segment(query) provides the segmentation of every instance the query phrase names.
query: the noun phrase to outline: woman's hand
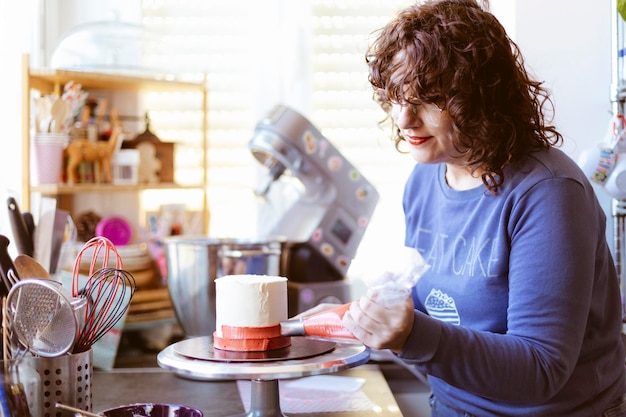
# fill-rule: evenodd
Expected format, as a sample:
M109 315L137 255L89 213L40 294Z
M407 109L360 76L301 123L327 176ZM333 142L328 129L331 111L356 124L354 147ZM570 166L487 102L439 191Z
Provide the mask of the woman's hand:
M359 300L353 302L343 318L343 324L349 330L365 345L374 349L389 349L397 353L401 351L405 344L412 329L414 320L414 305L410 295L403 301L388 308L375 302L376 296L362 296Z

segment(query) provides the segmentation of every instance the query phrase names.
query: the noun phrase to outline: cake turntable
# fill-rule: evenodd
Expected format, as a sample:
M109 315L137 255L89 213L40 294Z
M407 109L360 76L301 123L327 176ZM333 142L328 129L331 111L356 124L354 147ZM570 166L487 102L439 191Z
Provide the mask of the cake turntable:
M203 336L183 340L167 347L157 355L157 363L163 368L172 370L180 377L199 380L251 379L251 399L249 412L237 416L260 417L285 417L280 408L278 379L285 379L332 373L364 364L369 360L370 352L364 345L356 343L341 343L297 337L292 338L292 345L285 348L263 352L245 352L223 351L213 348L212 336Z

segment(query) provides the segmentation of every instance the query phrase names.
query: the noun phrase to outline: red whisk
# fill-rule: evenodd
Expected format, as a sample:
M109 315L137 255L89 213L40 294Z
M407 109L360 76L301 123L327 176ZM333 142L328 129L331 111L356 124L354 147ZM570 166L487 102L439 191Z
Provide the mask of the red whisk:
M90 249L93 249L90 262L89 270L87 276L91 277L98 269L108 267L111 254L114 254L115 264L115 268L121 270L122 268L122 260L114 244L107 238L100 236L96 236L85 243L75 259L72 278L72 296L78 297L80 289L79 288L79 279L82 256L87 253ZM99 264L100 258L102 254L101 264Z
M77 339L73 349L73 353L79 353L90 349L94 343L104 336L125 314L129 306L136 287L135 279L130 273L122 269L122 260L114 244L105 237L98 236L91 239L86 243L78 254L75 261L72 278L72 296L86 298L87 304L82 321L79 325L79 330ZM82 256L92 250L87 280L85 285L81 290L79 280ZM113 255L115 266L111 267L109 263Z

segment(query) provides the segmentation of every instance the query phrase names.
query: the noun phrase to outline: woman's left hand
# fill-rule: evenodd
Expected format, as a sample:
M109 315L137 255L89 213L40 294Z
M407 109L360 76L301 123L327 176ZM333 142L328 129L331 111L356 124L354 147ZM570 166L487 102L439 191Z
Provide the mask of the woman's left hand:
M343 318L343 324L349 330L365 345L374 349L389 349L397 353L402 350L412 329L414 320L414 306L410 294L404 301L389 307L376 303L376 296L364 296L353 302Z

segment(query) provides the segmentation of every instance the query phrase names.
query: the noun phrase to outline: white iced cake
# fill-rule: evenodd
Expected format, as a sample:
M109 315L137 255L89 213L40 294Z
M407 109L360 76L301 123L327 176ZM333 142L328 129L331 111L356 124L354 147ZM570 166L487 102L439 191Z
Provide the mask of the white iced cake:
M288 319L287 279L279 276L253 275L228 275L216 279L216 330L214 334L214 347L218 349L237 351L264 351L282 348L291 345L290 338L282 336L280 332L280 322Z

